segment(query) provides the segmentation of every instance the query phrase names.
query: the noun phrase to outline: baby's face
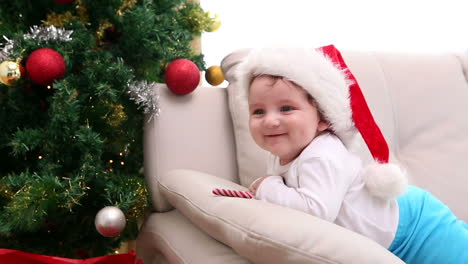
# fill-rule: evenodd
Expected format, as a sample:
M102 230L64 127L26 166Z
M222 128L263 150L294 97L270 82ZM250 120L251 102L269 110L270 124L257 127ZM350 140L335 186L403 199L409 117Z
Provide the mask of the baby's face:
M255 142L264 149L279 157L282 165L286 164L295 159L310 142L321 132L328 128L328 124L320 120L319 113L316 107L310 103L306 96L306 92L300 87L288 81L281 79L274 79L268 76L261 76L255 78L250 87L249 94L249 115L250 113L249 125L251 134Z

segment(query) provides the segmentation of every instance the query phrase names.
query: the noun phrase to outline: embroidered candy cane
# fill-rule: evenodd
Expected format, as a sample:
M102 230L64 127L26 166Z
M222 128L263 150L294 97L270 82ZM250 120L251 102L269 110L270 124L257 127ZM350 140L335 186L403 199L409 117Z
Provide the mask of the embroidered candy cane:
M216 188L212 190L212 192L213 194L223 196L236 197L243 198L252 199L254 195L250 192L244 191L235 190L225 189Z

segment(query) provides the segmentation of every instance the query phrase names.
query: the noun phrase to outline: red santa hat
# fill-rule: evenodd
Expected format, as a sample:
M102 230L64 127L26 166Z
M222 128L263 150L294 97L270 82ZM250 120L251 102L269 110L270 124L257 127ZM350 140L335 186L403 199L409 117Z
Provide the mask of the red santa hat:
M372 195L386 200L395 198L406 190L407 180L405 173L398 165L389 163L390 150L387 143L372 115L368 107L364 96L356 79L347 66L341 54L334 46L330 45L316 49L286 48L273 48L253 49L240 64L236 74L240 87L240 95L246 99L251 81L256 76L265 74L284 77L302 87L315 99L324 117L330 124L330 128L342 141L347 146L351 145L359 131L374 159L372 163L365 166L363 172L363 178L367 188Z

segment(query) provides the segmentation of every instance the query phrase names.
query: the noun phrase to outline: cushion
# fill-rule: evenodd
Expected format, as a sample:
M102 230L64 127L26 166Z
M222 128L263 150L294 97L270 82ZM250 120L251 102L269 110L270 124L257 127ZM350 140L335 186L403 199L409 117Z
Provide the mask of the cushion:
M378 244L356 233L302 212L262 201L250 199L216 196L211 193L213 188L247 190L242 186L224 179L205 173L189 170L173 170L161 177L160 184L161 191L168 201L195 225L214 238L234 249L237 253L255 263L345 263L350 264L357 263L361 264L390 263L394 264L403 262Z

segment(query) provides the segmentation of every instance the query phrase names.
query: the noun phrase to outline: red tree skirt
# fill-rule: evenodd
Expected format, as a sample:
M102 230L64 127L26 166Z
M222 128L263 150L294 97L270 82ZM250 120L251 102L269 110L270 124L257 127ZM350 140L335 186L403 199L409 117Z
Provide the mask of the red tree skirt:
M0 263L30 264L143 264L142 261L137 259L133 250L131 253L111 255L80 260L49 256L29 253L16 250L4 249L0 249Z

